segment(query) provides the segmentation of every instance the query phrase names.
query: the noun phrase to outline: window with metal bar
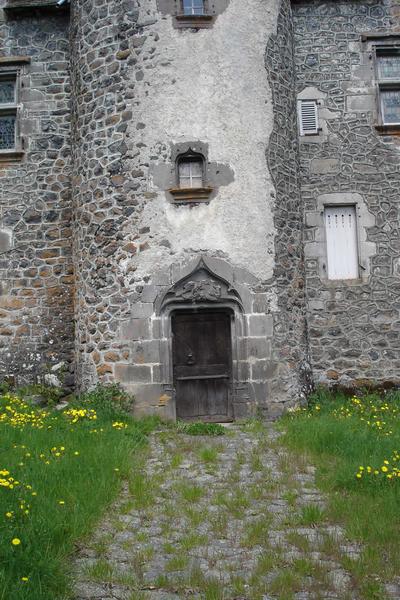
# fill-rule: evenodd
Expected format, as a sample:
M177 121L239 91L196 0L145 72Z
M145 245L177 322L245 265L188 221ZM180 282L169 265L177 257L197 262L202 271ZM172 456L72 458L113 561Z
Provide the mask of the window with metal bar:
M204 15L205 13L205 4L204 0L183 0L183 14L186 15Z
M183 158L179 160L178 165L179 187L182 188L201 188L203 185L203 162L201 158L196 158Z
M16 75L0 75L0 150L12 150L16 149L17 141L17 116L18 112L17 105Z
M377 71L379 95L379 100L381 120L383 125L400 125L400 49L392 49L388 48L382 49L377 48Z

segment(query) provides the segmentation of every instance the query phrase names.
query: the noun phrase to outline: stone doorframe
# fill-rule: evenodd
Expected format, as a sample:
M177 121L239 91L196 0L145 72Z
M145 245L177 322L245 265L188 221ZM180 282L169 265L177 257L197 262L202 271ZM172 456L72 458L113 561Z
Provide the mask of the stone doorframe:
M242 340L247 337L247 325L241 297L230 282L214 273L201 258L193 270L187 275L178 281L166 292L157 299L155 305L156 315L160 319L162 342L160 349L161 374L165 393L172 398L173 405L175 411L175 392L173 380L172 333L171 316L178 311L196 310L200 311L214 309L230 311L231 319L232 373L232 398L234 418L239 418L248 412L249 395L246 382L241 382L240 361L247 359L245 347ZM242 407L242 403L246 403L246 411Z

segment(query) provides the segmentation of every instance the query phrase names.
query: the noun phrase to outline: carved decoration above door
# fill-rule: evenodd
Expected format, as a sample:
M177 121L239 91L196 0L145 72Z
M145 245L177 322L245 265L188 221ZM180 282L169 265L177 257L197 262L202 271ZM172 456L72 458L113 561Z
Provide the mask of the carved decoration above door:
M229 282L212 272L202 258L190 274L178 281L163 297L160 304L160 310L172 304L216 304L229 305L233 302L243 308L240 296L233 288Z

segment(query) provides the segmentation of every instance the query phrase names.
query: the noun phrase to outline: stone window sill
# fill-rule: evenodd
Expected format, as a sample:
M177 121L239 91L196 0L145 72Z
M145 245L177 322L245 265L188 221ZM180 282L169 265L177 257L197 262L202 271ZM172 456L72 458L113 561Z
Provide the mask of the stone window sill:
M351 287L360 285L365 284L366 280L362 278L346 279L332 279L324 278L320 280L322 281L326 287Z
M65 2L61 5L57 5L57 0L7 0L4 9L8 12L17 11L21 11L38 10L42 9L62 11L69 10L69 3Z
M213 15L189 15L179 14L175 16L178 27L197 28L205 28L210 26L213 20Z
M383 124L385 125L379 124L381 125L375 125L375 130L382 135L389 135L400 136L400 124Z
M172 188L167 191L173 196L175 202L207 202L213 190L213 187L202 187L200 188Z
M25 152L21 150L0 150L0 163L9 162L16 162L22 160L25 154Z

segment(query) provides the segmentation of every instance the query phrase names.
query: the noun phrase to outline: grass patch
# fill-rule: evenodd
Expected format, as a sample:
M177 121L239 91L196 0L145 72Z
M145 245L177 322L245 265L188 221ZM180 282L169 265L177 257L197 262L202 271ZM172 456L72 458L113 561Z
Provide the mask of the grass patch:
M188 435L199 436L218 436L225 435L226 432L225 427L217 423L195 422L191 423L183 422L177 422L177 428L178 432L183 433Z
M317 468L317 483L330 497L325 516L335 522L343 522L348 538L361 542L363 549L360 561L349 560L347 565L362 589L367 588L367 598L374 598L375 589L380 589L377 580L370 580L369 573L379 573L380 580L389 580L400 572L400 514L398 509L400 500L400 393L392 393L385 396L370 394L348 397L321 391L312 398L310 406L284 418L281 422L285 432L282 442L296 453L300 452L307 453ZM325 513L317 514L316 508L303 508L302 516L304 523L310 525L323 519Z
M205 494L205 490L199 486L195 485L185 482L181 482L176 485L177 492L181 495L183 500L189 503L195 503L199 501Z
M0 397L1 483L0 490L0 600L53 600L69 593L68 568L68 557L74 549L74 542L88 535L96 522L120 491L123 480L129 479L134 457L138 455L145 443L147 434L155 427L155 419L135 421L123 412L121 405L117 401L115 411L111 403L112 394L98 390L62 412L40 409L9 393Z
M264 546L264 547L269 545L269 537L268 537L270 526L272 522L272 515L264 515L262 518L248 524L246 528L246 533L241 543L244 547Z
M322 522L326 518L325 513L318 505L310 504L302 507L298 518L298 524L305 526L313 526L317 524Z
M207 465L214 465L217 463L220 450L219 448L215 447L205 447L199 449L198 453L199 459Z

